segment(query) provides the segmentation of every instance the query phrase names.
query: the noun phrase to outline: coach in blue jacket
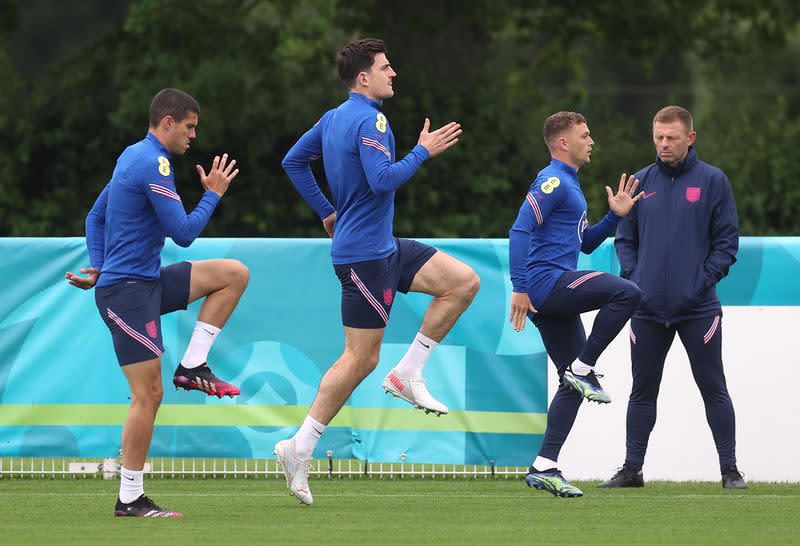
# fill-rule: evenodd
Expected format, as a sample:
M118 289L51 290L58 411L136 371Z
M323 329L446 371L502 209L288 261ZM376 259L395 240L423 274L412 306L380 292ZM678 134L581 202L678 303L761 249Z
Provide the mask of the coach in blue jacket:
M640 487L644 485L642 470L649 437L656 420L656 404L666 356L677 332L688 354L694 379L700 390L719 457L723 488L745 488L746 484L736 466L734 409L726 385L721 354L722 314L715 287L736 260L739 233L737 211L729 182L723 171L698 159L693 144L696 138L691 114L683 107L669 106L658 111L653 121L653 136L658 160L637 173L644 196L618 226L615 244L621 267L621 276L638 284L642 292L641 302L631 322L630 336L633 382L627 413L626 461L621 470L599 487Z

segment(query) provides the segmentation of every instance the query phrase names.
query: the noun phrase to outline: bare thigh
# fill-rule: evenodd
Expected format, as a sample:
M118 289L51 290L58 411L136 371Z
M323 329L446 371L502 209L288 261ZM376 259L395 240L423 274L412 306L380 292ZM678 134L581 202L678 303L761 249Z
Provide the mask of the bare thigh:
M438 297L443 296L457 287L473 282L476 275L471 267L442 251L438 250L420 269L415 276L409 291L424 293Z
M229 259L211 259L207 260L193 261L190 280L189 303L223 289L239 280L243 280L245 284L249 278L249 273L246 267L239 260Z

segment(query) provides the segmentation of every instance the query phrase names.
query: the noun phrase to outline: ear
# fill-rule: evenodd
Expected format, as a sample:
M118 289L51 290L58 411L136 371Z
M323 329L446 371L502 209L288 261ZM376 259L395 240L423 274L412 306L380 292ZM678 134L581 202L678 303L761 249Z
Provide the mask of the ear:
M691 131L689 134L688 139L688 144L691 146L695 142L697 135L695 131Z
M569 146L566 137L562 136L558 138L558 144L559 148L563 151L568 151Z
M169 130L175 123L174 118L168 115L163 118L162 117L161 125L163 128Z
M362 86L367 87L369 86L369 81L368 77L367 72L363 71L358 74L357 78L357 82L361 84Z

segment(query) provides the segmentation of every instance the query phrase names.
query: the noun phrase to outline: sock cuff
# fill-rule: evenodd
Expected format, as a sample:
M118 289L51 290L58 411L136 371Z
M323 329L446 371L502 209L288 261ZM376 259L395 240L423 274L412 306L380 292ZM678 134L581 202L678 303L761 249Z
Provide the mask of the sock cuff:
M429 350L433 350L440 343L426 336L420 332L418 332L415 337L415 341L422 343Z
M145 470L141 470L137 471L127 469L123 467L122 466L120 472L134 477L138 477L143 476Z
M314 428L321 433L324 432L327 426L315 420L310 414L305 417L304 424L310 425Z
M198 320L195 326L195 330L201 328L205 330L210 334L214 336L218 335L222 329L215 326Z

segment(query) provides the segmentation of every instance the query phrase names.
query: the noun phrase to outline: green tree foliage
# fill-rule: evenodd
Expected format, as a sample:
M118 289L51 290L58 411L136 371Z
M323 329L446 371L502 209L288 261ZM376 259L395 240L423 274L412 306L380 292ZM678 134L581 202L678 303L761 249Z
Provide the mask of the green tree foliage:
M414 145L426 115L437 126L454 119L463 123L465 134L456 148L428 163L397 193L396 232L406 236L505 237L533 177L548 161L540 130L548 114L565 108L586 114L596 143L592 164L580 171L592 218L599 219L607 209L603 185L616 183L621 172L634 172L655 159L649 124L655 111L667 104L680 103L695 113L700 158L724 168L734 186L744 234L795 234L799 227L794 215L800 195L791 177L792 144L800 131L797 65L800 35L798 7L786 0L740 1L719 0L629 3L624 10L614 3L507 0L377 2L373 0L162 0L132 2L123 20L86 46L67 49L45 69L23 79L0 50L0 136L7 152L0 157L0 235L81 235L85 213L110 177L121 149L145 135L149 100L162 87L179 87L193 94L202 104L198 137L187 157L174 160L179 188L188 206L202 193L193 164L209 164L213 155L226 151L238 159L242 170L205 233L230 236L324 236L319 220L296 193L279 165L284 154L299 136L347 95L335 72L334 54L346 41L366 36L382 37L389 45L389 58L398 74L395 97L384 105L402 156ZM13 3L0 1L0 40L18 27ZM318 164L314 169L324 189L324 174Z

